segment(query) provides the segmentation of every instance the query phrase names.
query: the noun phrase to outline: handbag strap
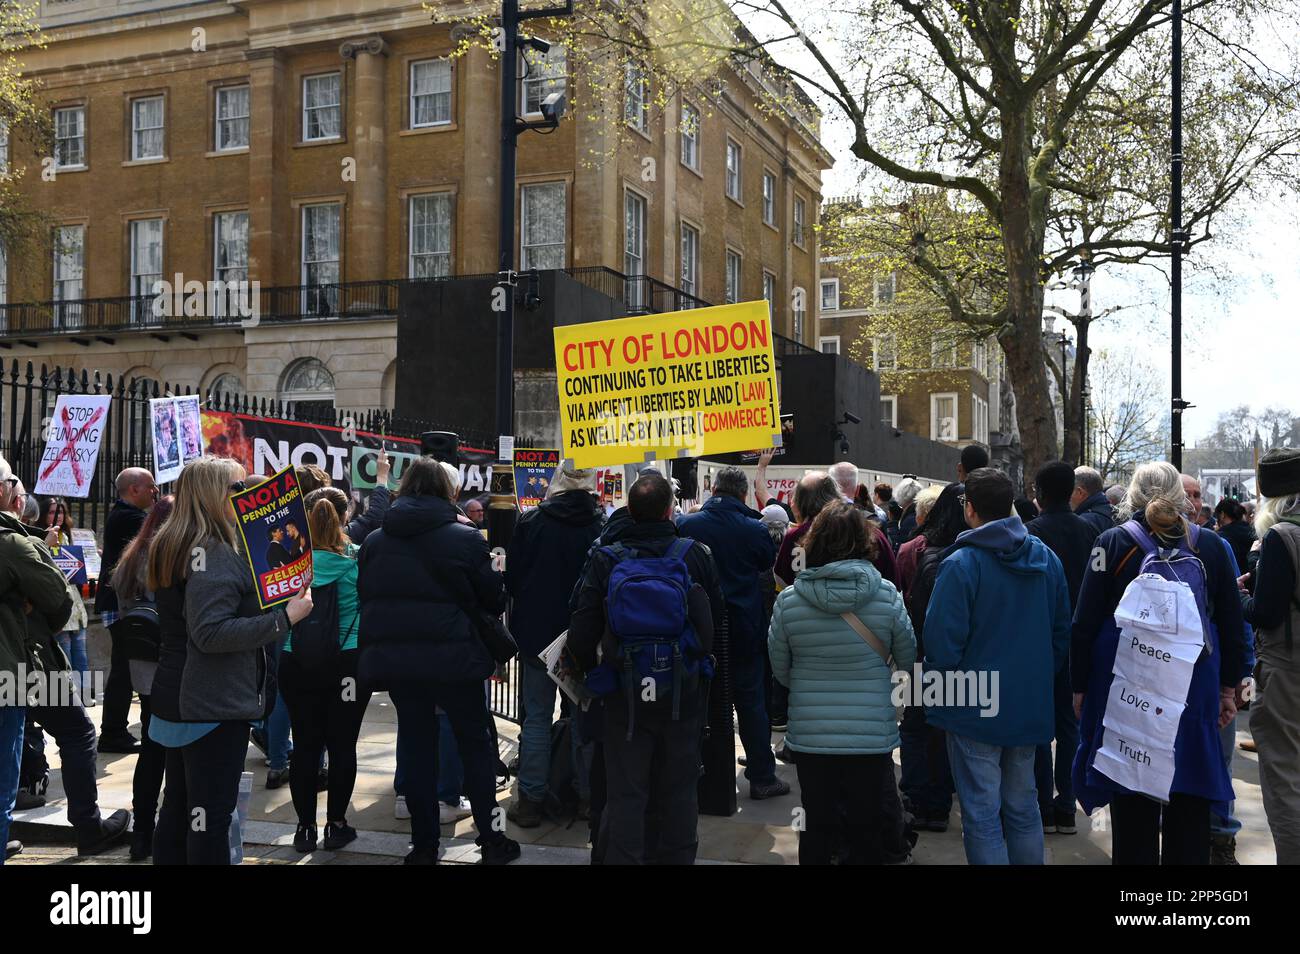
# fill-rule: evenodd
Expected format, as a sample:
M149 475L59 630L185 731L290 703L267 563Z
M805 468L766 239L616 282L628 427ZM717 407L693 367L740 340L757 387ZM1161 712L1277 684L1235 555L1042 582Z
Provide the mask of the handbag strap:
M843 612L840 616L887 664L892 666L892 656L881 641L863 621L853 612Z

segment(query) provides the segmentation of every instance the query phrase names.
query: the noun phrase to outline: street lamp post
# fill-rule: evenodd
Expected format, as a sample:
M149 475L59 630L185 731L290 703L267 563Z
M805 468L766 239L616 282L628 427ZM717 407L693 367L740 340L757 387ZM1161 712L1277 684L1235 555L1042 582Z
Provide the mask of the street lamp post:
M1183 456L1182 411L1191 406L1182 397L1182 366L1181 343L1182 321L1182 258L1186 235L1182 220L1182 174L1183 168L1182 135L1182 0L1173 0L1171 13L1172 35L1171 89L1172 97L1171 138L1171 402L1171 462L1181 473Z
M572 15L572 0L562 7L520 11L519 0L502 0L500 34L495 44L501 55L500 172L497 292L494 296L493 307L497 314L496 389L496 427L498 439L514 435L513 331L517 274L514 268L515 199L517 139L523 131L555 128L565 108L565 93L551 94L542 104L542 120L527 122L518 117L518 61L521 42L544 54L549 51L549 44L537 38L521 38L518 31L521 20Z

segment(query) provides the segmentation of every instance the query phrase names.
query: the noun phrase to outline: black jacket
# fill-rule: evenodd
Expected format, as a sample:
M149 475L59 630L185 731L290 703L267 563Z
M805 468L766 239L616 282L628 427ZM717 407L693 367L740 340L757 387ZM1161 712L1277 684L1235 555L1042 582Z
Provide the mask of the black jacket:
M899 546L906 542L910 541L917 533L917 525L915 505L913 504L906 508L898 524L897 535L899 539Z
M1247 572L1251 548L1256 539L1254 531L1250 524L1244 520L1238 520L1220 528L1217 532L1229 545L1236 559L1238 568L1241 574Z
M1114 510L1104 493L1096 493L1089 497L1078 506L1074 512L1085 520L1093 530L1094 537L1116 526Z
M535 657L568 628L570 617L569 599L582 571L589 549L601 532L605 518L595 495L584 490L573 490L557 494L520 516L506 553L505 586L512 599L510 627L523 658Z
M933 592L939 566L948 550L927 545L921 552L918 558L915 576L905 602L912 624L917 643L917 660L924 660L923 633L929 601Z
M477 682L490 676L495 666L479 636L478 621L501 615L506 605L502 575L494 570L487 542L477 529L458 522L456 508L449 501L433 496L399 497L386 512L381 528L368 535L359 555L358 592L360 602L359 645L359 673L362 680L380 689L404 681L450 683Z
M1042 540L1057 556L1063 567L1070 596L1072 613L1077 604L1078 596L1097 534L1088 520L1076 513L1070 511L1068 503L1047 507L1041 514L1026 525L1028 532Z
M128 544L138 533L146 518L146 512L118 498L110 511L104 524L100 580L96 597L95 608L97 612L119 612L118 598L110 583L111 573Z
M380 527L390 504L390 494L388 488L378 484L371 492L367 508L364 512L355 516L346 526L345 533L354 544L361 545L372 531Z
M576 594L574 607L569 626L568 648L583 670L590 670L596 666L596 650L606 629L605 602L607 586L613 563L610 555L598 549L592 553ZM616 514L611 516L611 523L617 532L612 538L608 533L600 542L604 547L618 541L629 549L649 555L662 556L678 537L676 525L669 521L630 523L620 519L615 525ZM692 580L703 588L709 600L714 632L721 632L726 616L726 605L713 556L707 546L696 541L684 558Z

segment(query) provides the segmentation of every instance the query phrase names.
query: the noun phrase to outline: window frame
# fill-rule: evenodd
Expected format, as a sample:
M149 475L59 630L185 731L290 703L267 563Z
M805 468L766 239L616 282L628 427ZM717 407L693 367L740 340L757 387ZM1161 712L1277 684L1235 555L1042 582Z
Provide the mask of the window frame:
M702 115L697 106L683 99L679 121L679 160L682 165L698 175L701 171L700 164L702 122ZM686 127L685 115L688 112L694 115L694 130L689 136L684 131ZM685 147L688 140L692 146L692 161L688 162L685 153Z
M343 281L344 242L345 228L343 199L325 199L320 201L304 202L298 206L298 225L300 233L299 252L299 284L301 291L301 309L304 316L337 318L337 299L330 302L329 310L323 316L318 309L314 311L308 309L307 302L315 289L327 289L331 286L341 285ZM326 264L329 260L321 259L307 262L307 218L310 210L330 207L337 208L337 258L333 260L337 274L335 281L310 283L308 279L308 266Z
M738 303L741 299L743 282L743 253L730 246L726 246L724 262L724 304ZM736 262L734 291L731 287L732 277L732 261Z
M406 63L406 130L436 129L454 125L456 120L455 109L455 65L451 58L447 57L432 56L409 59ZM446 72L447 90L438 92L416 94L415 89L415 76L416 68L428 64L446 64ZM447 120L420 123L416 123L416 106L417 96L439 97L443 95L447 96Z
M890 407L889 426L895 429L898 429L898 394L893 394L885 395L883 394L879 397L882 404L882 410L884 405L887 401ZM882 415L882 423L886 420Z
M818 337L818 350L824 354L832 354L837 355L841 354L841 335L823 335ZM833 343L835 350L830 352L825 351L824 345L828 343Z
M54 168L57 172L80 171L88 168L88 105L84 102L54 106L52 110L52 117L55 137L53 154ZM76 112L80 114L79 135L75 138L80 144L80 162L73 164L65 164L60 161L60 142L71 141L71 138L60 140L58 127L59 113Z
M344 140L345 120L343 71L336 69L303 74L300 76L299 89L300 104L299 117L300 126L299 144L309 145L323 143L336 143ZM309 81L322 79L327 77L334 77L337 81L337 102L331 107L308 107L306 90ZM319 110L327 108L338 109L338 132L333 136L308 137L307 133L309 128L308 113L309 109Z
M840 285L838 276L833 278L823 278L819 280L819 307L822 312L831 311L839 312L840 308ZM828 285L833 285L834 289L834 304L828 308L825 302L825 291Z
M686 220L680 220L679 225L678 260L679 264L678 283L680 290L694 299L699 299L699 263L701 230ZM687 276L686 237L688 233L693 237L690 264L690 277ZM683 302L683 308L694 308L694 300Z
M623 89L624 103L623 118L624 124L646 138L650 138L650 123L649 112L651 96L651 82L648 70L638 64L629 62L625 64ZM637 78L638 104L639 108L634 114L631 95L633 84L633 73ZM639 117L636 122L632 121L634 117Z
M455 227L455 193L447 190L432 190L405 194L406 234L406 251L407 279L412 280L427 280L450 277L454 274ZM416 276L414 267L416 258L414 249L415 223L414 209L416 201L424 199L440 199L446 202L447 234L447 247L445 251L424 252L419 253L421 258L425 258L446 255L446 269L443 275L427 276Z
M246 152L251 147L251 82L242 82L213 87L213 152L224 154ZM247 112L242 118L246 124L247 142L241 146L230 146L222 144L222 122L232 122L230 119L223 120L220 115L220 108L223 95L243 89L247 91Z
M792 210L792 242L798 248L806 250L807 212L807 200L796 192L793 197Z
M959 394L955 392L930 392L930 439L939 442L955 443L960 441L960 409ZM938 426L937 403L941 399L951 399L953 410L953 435L947 439L942 437Z
M164 92L152 92L145 94L133 94L128 97L128 107L130 146L127 160L131 163L145 163L165 161L168 157L167 126L167 97ZM155 127L136 127L137 107L145 102L160 102L160 124ZM159 147L160 151L158 155L139 155L138 150L140 133L144 131L152 131L156 129L159 133Z
M550 88L550 92L563 92L567 95L570 76L570 66L566 47L559 43L553 43L546 57L558 51L564 57L562 76L554 77L547 75L530 79L526 74L528 53L531 48L520 49L519 92L517 108L520 115L527 118L541 116L541 104L549 93L541 96L538 101L538 107L535 111L528 108L528 91L530 87L545 87L546 82L555 83Z
M873 370L878 373L882 371L890 372L898 370L897 340L895 334L885 334L873 336L873 354L872 358ZM887 366L883 366L881 362L882 342L889 340L891 345L890 350L892 358L891 363Z
M776 173L765 166L763 170L762 183L763 187L762 198L762 211L761 216L763 224L775 230L777 226L777 199L778 185ZM771 184L771 193L767 192L769 183Z
M887 282L873 276L873 306L878 307L892 307L896 299L897 287L897 272L890 271ZM881 289L886 286L889 288L888 299L883 299L881 295Z
M744 152L743 145L727 134L724 158L724 193L728 199L743 207L743 166ZM735 192L732 191L732 184L733 170L731 166L732 147L735 147L735 152L737 159L734 172L735 184Z
M648 263L650 244L647 232L649 227L650 211L649 197L642 193L625 185L623 192L623 272L627 279L625 294L625 301L630 309L642 309L646 307L646 283L640 279L649 274ZM633 272L629 263L632 253L629 247L630 236L629 229L629 214L633 206L634 199L640 214L639 229L639 255L637 256L639 271Z
M549 243L530 247L527 243L528 226L526 192L539 188L558 186L562 191L562 201L560 206L564 212L563 238L559 245L562 251L560 269L568 267L569 215L568 216L569 183L568 179L547 179L535 181L518 183L519 217L519 258L521 271L526 271L535 266L529 265L529 248L553 248L557 243Z

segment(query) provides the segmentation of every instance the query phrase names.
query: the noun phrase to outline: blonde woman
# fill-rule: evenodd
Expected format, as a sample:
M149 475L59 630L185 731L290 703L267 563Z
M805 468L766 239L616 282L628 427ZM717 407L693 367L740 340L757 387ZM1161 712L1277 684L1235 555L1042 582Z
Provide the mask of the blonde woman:
M1105 559L1091 559L1080 591L1073 625L1070 664L1075 710L1080 719L1080 742L1072 772L1077 799L1088 814L1108 804L1111 808L1113 864L1207 865L1210 859L1210 806L1233 800L1231 781L1221 751L1219 729L1235 716L1235 693L1246 672L1248 655L1231 551L1186 520L1187 498L1179 472L1167 462L1152 462L1138 467L1119 510L1121 525L1101 533L1095 544ZM1120 599L1143 563L1144 544L1179 551L1198 560L1204 571L1204 593L1196 593L1207 650L1197 660L1175 740L1173 779L1169 801L1166 805L1122 787L1094 768L1093 761L1103 736L1102 720L1109 698L1120 631L1113 616ZM1197 591L1198 574L1191 563L1183 578Z
M230 864L229 830L248 745L250 723L264 719L272 707L274 691L268 691L268 647L312 611L310 589L270 611L261 612L245 556L240 552L229 494L244 489L244 470L232 460L204 457L187 465L176 483L174 511L157 534L149 554L146 586L155 593L161 638L158 667L152 685L153 714L149 737L166 748L165 793L155 832L155 864Z
M1251 711L1250 728L1257 747L1263 804L1275 846L1278 864L1300 864L1300 652L1294 644L1300 629L1300 449L1272 450L1259 461L1258 486L1263 499L1255 519L1255 531L1261 542L1253 597L1246 598L1244 612L1246 620L1256 627L1258 655L1256 674L1257 697Z

